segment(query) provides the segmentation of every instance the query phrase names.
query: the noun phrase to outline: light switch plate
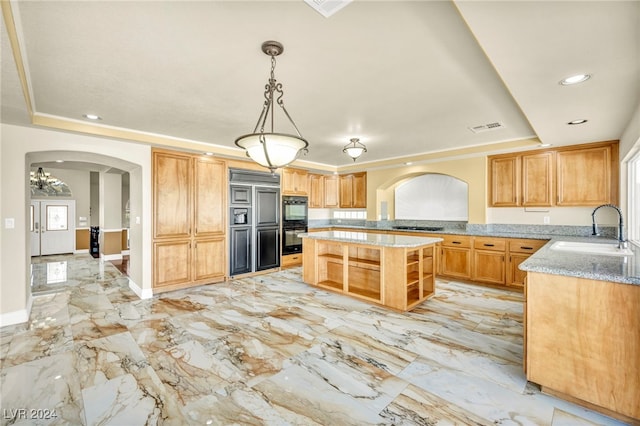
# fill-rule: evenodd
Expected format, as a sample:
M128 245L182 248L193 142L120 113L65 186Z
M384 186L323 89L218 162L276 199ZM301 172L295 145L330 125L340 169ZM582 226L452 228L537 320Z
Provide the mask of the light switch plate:
M14 229L15 227L15 219L13 218L5 218L5 228L8 229Z

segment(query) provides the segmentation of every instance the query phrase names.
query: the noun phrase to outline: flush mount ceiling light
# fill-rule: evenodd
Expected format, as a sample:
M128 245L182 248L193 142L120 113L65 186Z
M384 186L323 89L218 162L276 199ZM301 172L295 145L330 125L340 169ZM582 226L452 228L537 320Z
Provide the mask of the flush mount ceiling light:
M351 138L349 143L343 148L343 152L350 156L353 160L355 162L357 158L359 158L362 153L367 152L366 146L364 144L360 143L358 138Z
M239 137L235 141L236 145L246 150L248 156L257 163L270 169L273 174L277 168L286 166L295 160L301 152L308 152L308 143L301 135L296 125L284 106L283 97L282 83L277 83L274 73L276 62L275 57L283 53L283 45L276 41L267 41L262 44L262 51L271 57L271 68L270 77L265 87L263 108L253 132ZM280 107L292 125L297 135L274 132L274 118L275 106L274 101ZM269 130L265 129L268 119L270 123ZM274 93L277 93L277 99L274 99Z
M571 85L581 83L591 78L591 75L587 74L578 74L562 79L559 83L559 84L564 85Z
M569 125L577 125L586 123L589 120L585 119L577 119L579 120L574 120L567 123Z

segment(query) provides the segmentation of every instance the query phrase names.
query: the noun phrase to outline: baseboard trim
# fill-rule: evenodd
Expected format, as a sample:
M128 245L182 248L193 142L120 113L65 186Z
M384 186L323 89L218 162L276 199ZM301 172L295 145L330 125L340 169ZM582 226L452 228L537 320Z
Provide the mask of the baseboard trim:
M74 250L73 254L82 254L87 253L87 254L89 253L89 249L82 249L78 250Z
M30 314L33 302L33 298L31 294L30 294L27 302L27 306L23 309L17 311L9 312L4 314L0 314L0 327L23 323L28 321Z
M129 280L129 288L141 299L149 299L153 297L153 290L151 289L143 289L136 284L136 283L131 280Z
M113 254L102 254L101 252L101 259L105 261L116 260L122 260L123 257L121 253Z

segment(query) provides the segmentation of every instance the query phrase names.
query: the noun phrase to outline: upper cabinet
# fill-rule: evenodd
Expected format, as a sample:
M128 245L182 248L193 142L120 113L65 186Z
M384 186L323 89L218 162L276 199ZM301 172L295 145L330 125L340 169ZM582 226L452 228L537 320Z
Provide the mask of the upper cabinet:
M306 170L291 168L284 168L282 171L281 190L283 195L300 195L304 196L308 195L308 173Z
M342 208L366 208L366 172L361 172L359 173L355 173L344 175L340 175L339 180L339 206Z
M337 175L308 174L309 190L309 208L339 208L339 179Z
M617 204L618 198L618 143L614 144L600 144L578 150L570 150L557 153L557 159L556 170L558 183L557 206L595 206L608 203Z
M489 207L519 207L582 206L590 206L617 202L618 170L618 142L603 142L594 144L576 145L554 150L542 150L492 156L488 157L489 195Z

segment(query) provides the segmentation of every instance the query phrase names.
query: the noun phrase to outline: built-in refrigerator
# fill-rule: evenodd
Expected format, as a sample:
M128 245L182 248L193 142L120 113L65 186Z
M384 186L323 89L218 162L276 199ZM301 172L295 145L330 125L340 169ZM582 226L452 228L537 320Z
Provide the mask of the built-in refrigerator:
M230 169L229 205L230 213L230 276L280 267L280 176L269 173L237 169Z

